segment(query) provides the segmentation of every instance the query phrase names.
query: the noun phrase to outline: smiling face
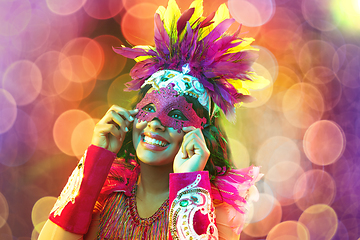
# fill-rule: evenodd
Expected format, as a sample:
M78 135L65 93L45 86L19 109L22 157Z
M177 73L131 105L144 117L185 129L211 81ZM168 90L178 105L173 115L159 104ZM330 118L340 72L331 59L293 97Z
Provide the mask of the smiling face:
M138 103L136 107L139 111L134 122L133 131L133 142L138 158L143 162L152 165L159 165L172 164L173 160L178 152L182 142L184 134L181 127L193 126L197 128L202 128L202 125L206 122L206 118L200 118L192 108L192 104L187 102L184 96L178 96L177 91L173 90L171 84L168 87L148 92L142 100Z
M182 130L180 133L177 130L163 126L159 120L155 119L149 122L143 121L139 121L137 118L134 122L133 131L133 142L137 157L144 163L151 165L161 166L166 165L172 164L173 160L178 152L180 148L183 139L184 133Z

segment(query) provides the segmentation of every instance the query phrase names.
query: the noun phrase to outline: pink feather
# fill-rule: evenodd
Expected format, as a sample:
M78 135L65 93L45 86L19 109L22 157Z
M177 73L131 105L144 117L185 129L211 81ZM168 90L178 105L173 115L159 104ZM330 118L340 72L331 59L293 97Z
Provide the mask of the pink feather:
M228 49L235 47L242 42L233 40L242 40L238 36L240 32L241 25L233 35L224 35L235 20L233 19L226 19L219 24L202 40L198 41L199 30L212 24L215 13L212 13L204 19L199 17L191 27L189 20L194 13L194 7L185 11L179 18L177 22L177 28L178 34L175 39L171 39L164 27L164 23L161 19L159 14L155 14L154 20L155 24L154 30L155 48L148 50L137 48L125 48L127 47L114 48L114 51L124 56L131 58L135 58L141 56L151 56L151 58L136 63L130 73L133 80L127 83L127 90L138 90L146 79L160 69L170 69L181 71L182 66L187 63L191 66L191 75L199 79L207 90L214 103L220 107L228 116L234 112L234 104L240 102L247 102L252 100L253 98L241 94L230 84L225 80L229 78L241 80L245 79L251 80L247 73L256 59L258 54L253 51L247 51L232 53L226 53ZM181 40L179 38L180 34L185 34Z

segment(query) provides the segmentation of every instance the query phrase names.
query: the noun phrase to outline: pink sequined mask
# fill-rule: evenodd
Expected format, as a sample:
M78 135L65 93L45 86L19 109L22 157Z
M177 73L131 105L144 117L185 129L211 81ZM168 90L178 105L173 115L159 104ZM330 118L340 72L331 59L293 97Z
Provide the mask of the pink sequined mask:
M162 125L167 127L171 127L178 130L179 134L183 127L193 126L196 128L204 129L202 125L206 123L206 118L200 118L196 113L192 107L192 104L187 102L184 96L179 96L177 91L173 89L173 85L170 83L167 87L161 88L146 94L144 98L135 106L139 111L135 117L142 121L151 121L155 118L159 119ZM150 104L155 105L152 108Z

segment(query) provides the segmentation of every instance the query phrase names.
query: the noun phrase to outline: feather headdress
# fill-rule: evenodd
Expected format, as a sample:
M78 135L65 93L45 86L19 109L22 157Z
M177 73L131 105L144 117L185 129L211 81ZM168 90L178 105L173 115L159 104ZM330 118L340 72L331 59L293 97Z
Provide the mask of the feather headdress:
M251 67L257 56L257 50L249 45L255 40L251 38L239 38L240 27L232 36L225 33L235 20L230 17L229 12L225 4L220 5L217 11L206 17L202 17L203 11L202 0L195 0L186 11L181 14L180 10L175 0L169 0L167 8L160 6L155 13L155 31L154 36L155 46L137 46L130 48L123 46L114 49L115 52L129 58L135 59L136 63L130 73L133 80L125 84L128 90L139 90L147 78L158 71L166 69L181 71L184 65L188 64L190 68L189 74L197 78L207 91L215 105L221 108L228 117L235 112L235 106L252 100L249 90L263 88L268 84L268 80L256 74Z

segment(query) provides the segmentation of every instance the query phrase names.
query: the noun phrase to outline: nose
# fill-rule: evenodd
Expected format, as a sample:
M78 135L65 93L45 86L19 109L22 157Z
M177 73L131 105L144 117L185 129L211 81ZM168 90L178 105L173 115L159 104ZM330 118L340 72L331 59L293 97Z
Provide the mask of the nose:
M163 126L158 118L155 118L149 122L148 123L148 127L150 128L154 131L156 130L160 131L164 131L165 129L165 127Z

